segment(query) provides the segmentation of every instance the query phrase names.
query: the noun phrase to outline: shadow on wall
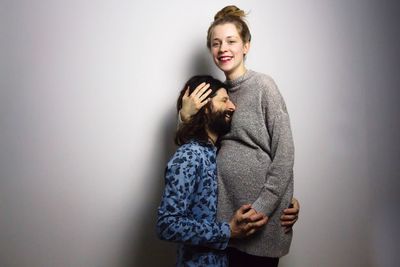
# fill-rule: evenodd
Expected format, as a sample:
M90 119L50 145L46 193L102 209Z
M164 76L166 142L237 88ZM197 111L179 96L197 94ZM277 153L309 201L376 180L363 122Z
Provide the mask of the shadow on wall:
M176 115L175 106L173 106L159 119L160 126L158 131L160 140L156 140L161 144L158 149L152 154L156 156L153 160L153 164L149 164L149 168L146 173L146 177L150 180L149 182L151 190L146 198L146 206L135 214L136 225L131 225L127 244L125 249L122 253L121 267L125 267L168 266L174 266L175 260L175 245L171 243L161 241L157 238L155 228L157 217L157 210L161 197L164 185L164 172L167 161L175 151L175 146L173 142L176 126Z
M172 243L161 241L156 237L155 229L157 218L157 210L162 194L164 187L164 173L166 164L176 149L173 140L177 124L177 117L174 102L171 108L162 119L160 125L160 136L162 145L157 153L158 158L154 159L154 164L147 172L154 189L148 199L147 209L143 210L140 214L134 216L140 216L140 222L138 226L132 226L132 239L128 242L128 246L124 252L123 257L122 266L143 267L159 266L160 267L174 266L176 261L176 245ZM188 64L192 64L189 74L190 76L198 74L211 74L211 65L207 62L210 61L209 56L205 52L198 52ZM177 97L181 88L176 89L176 95ZM182 80L182 85L186 82Z
M207 49L200 49L192 56L193 60L189 62L187 68L189 71L188 75L192 76L195 75L211 75L217 78L214 73L216 69L213 62L209 52Z

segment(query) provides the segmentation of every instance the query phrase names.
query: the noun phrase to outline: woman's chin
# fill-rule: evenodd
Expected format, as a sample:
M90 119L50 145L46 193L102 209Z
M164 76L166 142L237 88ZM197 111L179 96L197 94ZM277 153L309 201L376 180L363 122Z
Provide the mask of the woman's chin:
M226 64L219 64L217 65L219 69L225 73L230 73L232 70L232 66L230 66Z

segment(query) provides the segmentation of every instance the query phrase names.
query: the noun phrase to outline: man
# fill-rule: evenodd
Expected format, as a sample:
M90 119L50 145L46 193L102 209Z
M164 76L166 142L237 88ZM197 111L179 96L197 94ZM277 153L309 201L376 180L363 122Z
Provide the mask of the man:
M229 222L216 222L217 200L216 144L219 136L227 133L230 129L231 118L235 108L228 95L223 83L209 76L195 76L187 82L178 99L177 107L179 111L182 106L182 100L188 87L190 92L201 84L208 84L211 91L210 99L204 107L185 124L181 124L176 134L175 142L180 146L168 163L165 174L165 188L162 200L158 211L157 234L162 239L179 243L178 250L177 266L227 266L228 261L224 250L227 246L230 239L245 237L251 235L266 224L267 218L261 214L256 214L250 205L243 205L235 213Z

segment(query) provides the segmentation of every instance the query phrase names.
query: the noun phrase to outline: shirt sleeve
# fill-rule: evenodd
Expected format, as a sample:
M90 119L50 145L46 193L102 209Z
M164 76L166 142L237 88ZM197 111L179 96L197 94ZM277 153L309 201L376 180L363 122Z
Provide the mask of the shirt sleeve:
M212 221L206 219L198 220L192 217L189 207L190 201L189 196L194 193L197 179L199 179L201 164L199 157L194 156L190 161L187 156L180 154L175 154L173 158L167 166L165 177L165 187L160 206L158 210L157 233L160 239L194 245L201 245L221 250L226 248L230 237L230 228L228 223Z
M288 186L293 180L294 150L294 146L289 117L285 103L275 84L272 79L267 84L269 88L268 88L264 103L266 124L270 136L271 154L271 162L268 168L266 181L262 188L261 193L255 201L252 206L256 210L262 212L268 216L272 214L281 202L282 198L285 193Z

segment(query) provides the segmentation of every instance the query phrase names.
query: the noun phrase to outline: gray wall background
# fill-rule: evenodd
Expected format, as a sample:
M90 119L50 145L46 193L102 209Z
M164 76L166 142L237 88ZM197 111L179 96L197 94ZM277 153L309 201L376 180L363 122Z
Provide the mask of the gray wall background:
M0 8L0 266L11 267L90 266L172 266L174 262L174 246L157 240L154 234L155 216L163 185L163 173L166 162L174 150L172 139L176 123L175 102L182 85L192 74L209 73L224 78L215 67L205 47L205 33L214 13L224 6L233 3L250 12L248 18L253 37L251 50L246 63L249 68L269 74L274 78L287 102L296 144L295 193L302 205L300 219L296 225L291 253L282 259L281 266L394 266L398 250L399 227L399 113L400 56L399 5L394 1L315 1L175 1L49 1L2 0Z

